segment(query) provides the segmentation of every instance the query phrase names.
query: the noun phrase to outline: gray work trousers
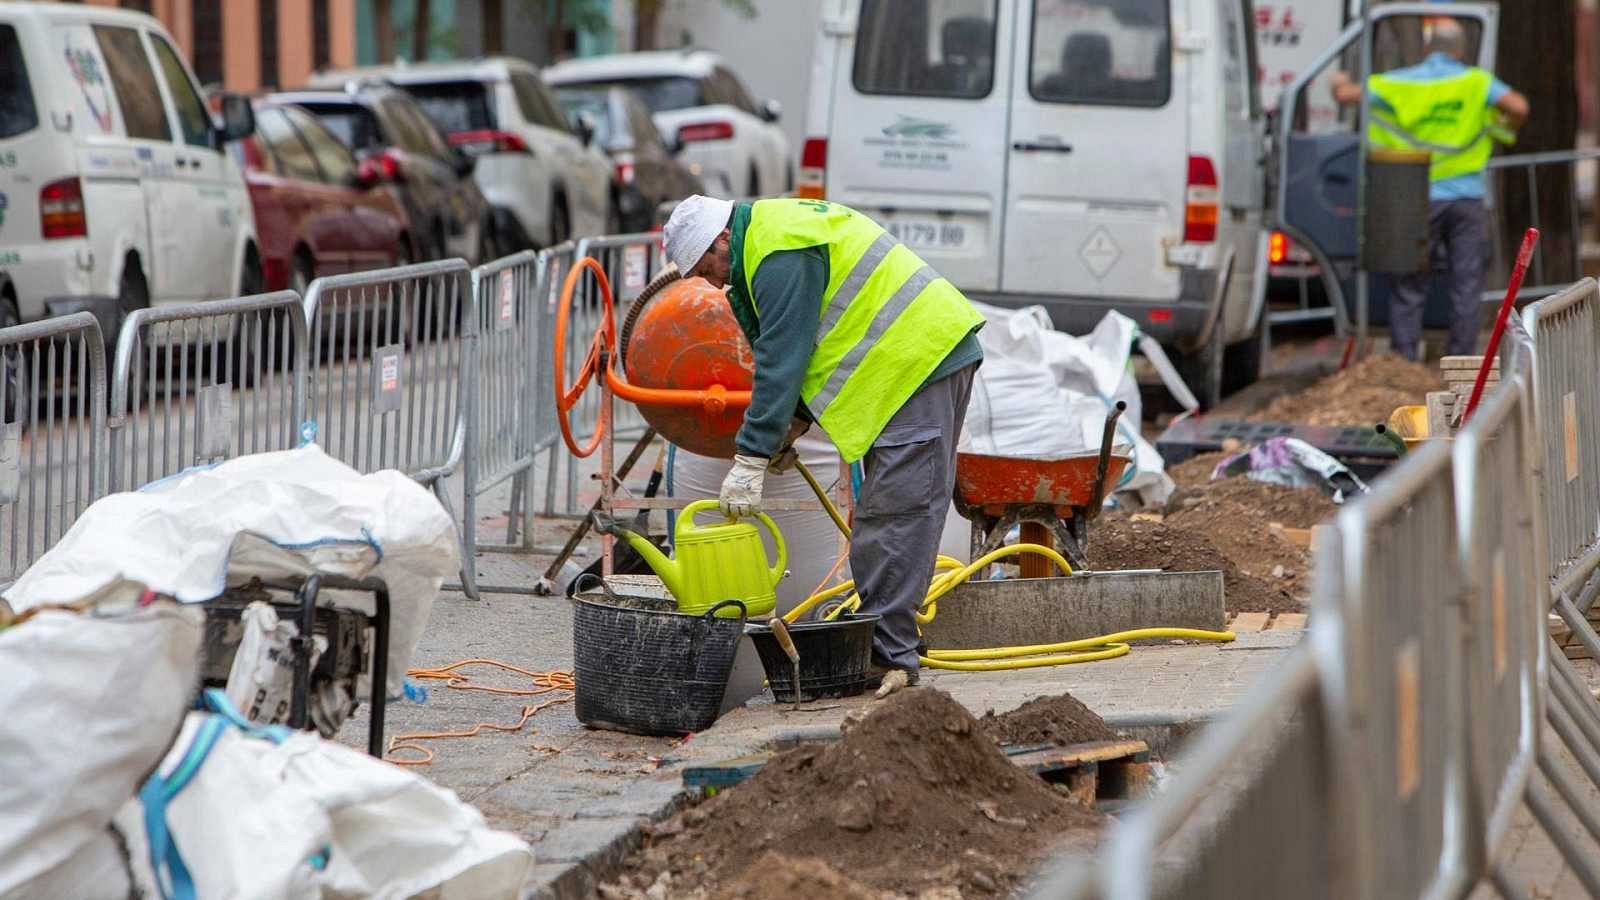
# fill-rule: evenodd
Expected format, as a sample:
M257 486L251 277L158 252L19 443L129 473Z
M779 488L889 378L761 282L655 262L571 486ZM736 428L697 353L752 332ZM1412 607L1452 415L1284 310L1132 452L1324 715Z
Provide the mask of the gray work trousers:
M851 567L862 602L860 612L882 616L874 634L873 653L877 664L912 670L918 669L918 636L915 614L927 593L954 486L956 449L977 367L976 363L922 388L896 413L864 457L864 476L855 512L850 554Z
M1434 201L1430 207L1430 259L1428 271L1395 278L1390 312L1391 344L1396 353L1413 360L1418 359L1424 309L1430 292L1434 270L1443 269L1450 306L1450 326L1445 355L1469 355L1475 352L1480 328L1481 297L1484 287L1489 251L1486 209L1481 199Z

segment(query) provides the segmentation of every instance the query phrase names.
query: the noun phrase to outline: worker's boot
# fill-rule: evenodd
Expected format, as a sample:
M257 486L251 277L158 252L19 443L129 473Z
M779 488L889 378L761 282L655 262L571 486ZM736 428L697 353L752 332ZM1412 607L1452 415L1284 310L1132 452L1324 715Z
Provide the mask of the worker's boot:
M879 698L887 696L902 687L916 686L919 680L919 671L915 669L903 669L883 664L875 654L869 665L866 688L870 690L877 690ZM892 682L897 682L888 690L882 690ZM899 674L891 680L890 676L895 673Z

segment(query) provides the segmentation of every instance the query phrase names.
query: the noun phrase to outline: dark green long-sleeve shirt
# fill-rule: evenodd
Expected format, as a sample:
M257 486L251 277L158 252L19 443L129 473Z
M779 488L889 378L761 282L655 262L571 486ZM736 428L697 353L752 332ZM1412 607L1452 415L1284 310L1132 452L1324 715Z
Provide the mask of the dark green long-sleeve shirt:
M793 418L814 420L799 397L804 375L817 341L822 297L829 280L829 262L826 249L820 246L772 253L764 259L751 284L761 311L758 321L741 321L747 333L755 332L753 342L755 369L752 399L735 442L741 454L769 458L781 449ZM931 383L983 359L974 329L953 349L924 383ZM748 206L742 203L734 215L734 254L741 253L743 227L748 224Z

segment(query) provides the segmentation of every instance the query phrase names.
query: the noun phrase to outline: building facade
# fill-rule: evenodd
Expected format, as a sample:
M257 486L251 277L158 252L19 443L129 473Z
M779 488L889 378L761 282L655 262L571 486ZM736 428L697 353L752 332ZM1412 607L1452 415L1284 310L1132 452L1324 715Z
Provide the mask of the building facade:
M356 58L356 0L86 0L88 4L136 9L154 15L171 32L205 86L247 91L302 85L309 74L319 68L354 65Z

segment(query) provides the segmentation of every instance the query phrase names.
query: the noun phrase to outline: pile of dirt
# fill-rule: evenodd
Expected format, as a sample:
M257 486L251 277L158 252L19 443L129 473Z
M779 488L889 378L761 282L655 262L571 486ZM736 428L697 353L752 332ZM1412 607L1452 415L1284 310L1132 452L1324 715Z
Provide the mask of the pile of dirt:
M1229 612L1297 612L1303 609L1301 588L1291 577L1259 576L1253 559L1248 570L1238 564L1211 538L1228 539L1230 532L1243 531L1236 522L1223 520L1220 526L1203 526L1135 518L1112 512L1101 517L1089 530L1087 554L1091 567L1097 570L1122 569L1162 569L1170 571L1200 571L1221 570L1224 574L1225 606ZM1260 527L1269 539L1282 541L1261 523ZM1232 547L1235 552L1248 553L1247 547Z
M1087 742L1116 740L1118 736L1098 715L1069 693L1053 696L1036 698L1011 711L997 716L991 709L979 722L980 728L1001 745L1029 745L1048 744L1067 745Z
M1310 554L1308 549L1293 543L1270 527L1271 522L1281 520L1270 517L1251 502L1230 496L1206 494L1199 498L1201 502L1182 508L1166 517L1165 524L1176 529L1204 533L1237 570L1242 578L1250 578L1296 599L1294 610L1309 590ZM1217 485L1231 484L1232 479Z
M1426 393L1444 389L1436 369L1390 354L1374 354L1342 371L1325 377L1303 391L1284 394L1247 418L1252 421L1274 421L1326 426L1369 426L1377 422L1386 422L1394 409L1399 406L1424 403Z
M1212 506L1243 507L1264 523L1274 523L1293 528L1310 528L1330 518L1338 508L1327 494L1308 488L1294 488L1252 480L1241 475L1180 489L1170 497L1166 507L1169 519L1178 514Z
M1180 489L1202 486L1209 483L1216 466L1229 457L1236 454L1239 450L1220 450L1198 454L1180 463L1167 467L1166 471Z
M799 859L821 859L856 882L784 895L858 898L854 886L914 896L925 889L953 887L963 895L1002 895L1012 891L1045 854L1064 845L1088 851L1106 822L1102 814L1075 804L1009 762L968 711L942 691L914 687L875 704L833 744L800 747L774 757L749 780L679 814L654 829L643 848L628 859L623 876L600 890L604 897L710 897L727 888L731 896L777 896L761 893L732 894L743 885L752 892L764 873L752 866L773 851ZM786 877L826 885L831 878L816 865L793 872Z
M796 898L820 898L824 900L880 900L895 894L870 889L847 877L820 859L798 858L769 851L760 857L741 877L725 890L716 895L716 900L792 900Z

